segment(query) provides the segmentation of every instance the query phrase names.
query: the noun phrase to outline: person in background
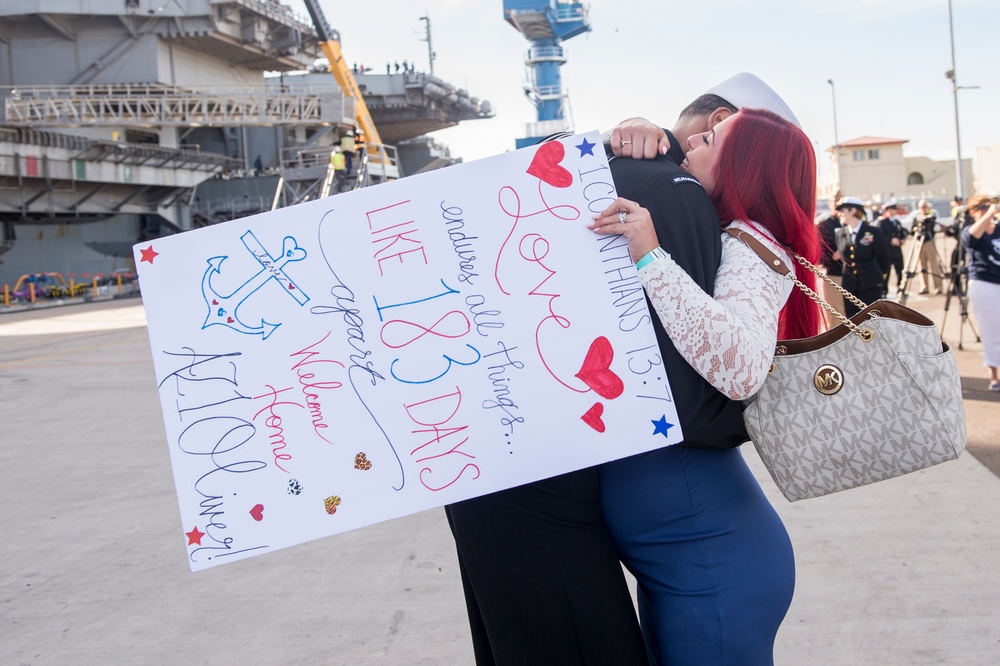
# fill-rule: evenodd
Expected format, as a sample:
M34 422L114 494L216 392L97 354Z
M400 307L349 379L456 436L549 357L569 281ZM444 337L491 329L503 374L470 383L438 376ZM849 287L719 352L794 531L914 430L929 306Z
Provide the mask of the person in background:
M888 246L879 229L867 223L864 204L858 197L845 197L838 203L837 210L843 225L836 233L837 250L843 259L843 288L866 304L870 304L882 297L885 284L885 276L889 267ZM860 308L849 300L845 300L845 315L850 317L859 312Z
M836 239L836 231L843 225L836 210L840 197L839 193L828 201L829 213L823 216L816 224L816 229L821 245L821 263L825 269L828 278L838 286L842 286L843 264L842 258L837 250ZM842 294L824 281L821 286L823 299L842 315L846 315L844 307L844 298ZM835 315L824 309L824 313L827 329L835 327L840 323Z
M331 164L334 170L336 193L344 191L346 182L346 160L344 154L336 147L331 154L330 159Z
M873 202L867 202L865 203L868 215L866 220L871 224L877 224L877 221L882 217L884 208L881 204Z
M963 199L961 196L954 196L951 201L951 217L955 219L966 212Z
M348 175L353 171L353 159L356 149L356 145L354 132L352 130L348 130L341 139L340 144L340 152L344 155L346 164L345 168Z
M969 199L968 210L975 221L961 232L961 241L969 254L968 271L968 294L972 310L983 345L984 364L989 370L990 377L988 387L990 391L1000 392L1000 378L997 371L1000 366L1000 230L997 217L1000 212L1000 206L983 195L976 195Z
M936 212L927 199L921 199L918 204L919 213L914 217L913 228L914 237L923 239L919 257L919 270L921 277L921 287L920 294L930 294L930 284L933 282L935 295L943 295L943 269L933 240L940 226L938 222Z
M895 286L897 292L903 276L904 263L902 246L908 233L898 218L899 207L895 199L887 201L883 208L883 214L875 224L888 244L889 261L890 265L884 276L885 284L883 297L887 295L889 288L890 276L894 269L896 277Z

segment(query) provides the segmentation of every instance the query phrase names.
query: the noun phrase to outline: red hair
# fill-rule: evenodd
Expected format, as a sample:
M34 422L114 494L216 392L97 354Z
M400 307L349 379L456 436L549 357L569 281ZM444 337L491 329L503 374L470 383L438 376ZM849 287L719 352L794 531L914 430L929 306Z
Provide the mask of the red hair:
M712 198L724 226L735 220L742 220L766 228L785 248L815 264L820 259L820 243L813 221L816 203L816 163L812 144L800 129L776 114L767 110L743 108L733 116L714 169L715 189ZM808 337L819 333L821 309L796 286L781 311L779 318L778 339L788 339ZM815 275L796 262L793 267L797 278L812 290L816 288Z

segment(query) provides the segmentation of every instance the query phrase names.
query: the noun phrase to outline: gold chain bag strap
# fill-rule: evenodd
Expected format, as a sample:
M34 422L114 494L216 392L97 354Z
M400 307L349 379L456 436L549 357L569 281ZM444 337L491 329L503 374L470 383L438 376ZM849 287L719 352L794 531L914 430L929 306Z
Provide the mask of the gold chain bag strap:
M815 302L838 317L842 324L812 338L779 341L768 377L759 392L745 403L744 420L754 445L775 483L789 501L811 498L887 479L957 458L966 446L966 421L958 370L952 350L941 338L934 323L925 316L895 302L880 300L867 306L825 276L817 267L796 254L794 259L864 309L849 320L801 282L777 256L751 235L735 228L726 231L749 246L769 267L792 281Z

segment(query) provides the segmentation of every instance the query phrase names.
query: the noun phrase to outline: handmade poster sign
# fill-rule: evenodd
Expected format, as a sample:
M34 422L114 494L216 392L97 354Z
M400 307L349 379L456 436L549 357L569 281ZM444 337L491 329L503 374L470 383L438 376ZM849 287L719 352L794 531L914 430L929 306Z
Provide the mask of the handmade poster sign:
M190 567L198 570L678 442L682 436L641 287L623 237L596 236L586 226L616 195L598 133L591 133L137 245L135 251Z

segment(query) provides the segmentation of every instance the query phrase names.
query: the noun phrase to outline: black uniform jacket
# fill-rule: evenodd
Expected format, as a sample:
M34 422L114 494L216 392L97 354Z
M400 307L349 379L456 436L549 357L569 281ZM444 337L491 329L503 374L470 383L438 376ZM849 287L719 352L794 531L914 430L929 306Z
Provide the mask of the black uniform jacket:
M818 235L821 242L821 262L826 269L828 275L834 276L838 276L842 275L843 265L841 261L834 260L832 256L837 249L836 240L836 230L842 226L839 218L835 214L830 214L818 222L816 226Z
M843 276L843 288L856 295L869 290L882 288L884 284L884 274L889 270L890 260L886 241L878 228L863 222L858 227L855 239L852 243L850 227L845 225L836 231L837 248L843 258L844 265Z
M667 156L659 156L653 160L614 158L610 163L612 174L619 196L635 201L650 211L660 244L706 293L713 294L715 275L721 259L721 229L715 208L697 179L677 165L685 158L675 137L670 135L671 149ZM726 397L699 375L678 352L649 303L655 332L684 435L683 445L702 448L732 448L749 439L744 427L741 404Z
M902 246L892 246L891 241L894 237L902 243L908 234L906 230L897 218L888 216L884 216L877 221L877 227L881 233L889 250L890 255L897 256L902 256Z

